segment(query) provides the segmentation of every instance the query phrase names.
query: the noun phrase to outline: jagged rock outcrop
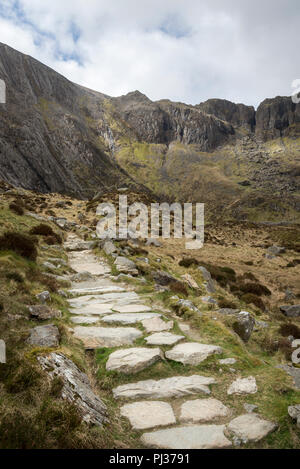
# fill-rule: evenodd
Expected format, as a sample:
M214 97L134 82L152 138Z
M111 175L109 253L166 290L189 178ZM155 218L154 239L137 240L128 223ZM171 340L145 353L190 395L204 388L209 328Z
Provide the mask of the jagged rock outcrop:
M206 113L214 116L233 125L235 127L244 127L249 131L253 131L255 127L255 110L253 106L247 106L243 104L236 104L227 100L219 99L210 99L202 103L201 103L196 107Z
M264 100L258 107L256 115L256 134L266 140L283 136L292 136L298 134L299 136L300 128L300 104L295 104L290 97L276 97L276 98Z

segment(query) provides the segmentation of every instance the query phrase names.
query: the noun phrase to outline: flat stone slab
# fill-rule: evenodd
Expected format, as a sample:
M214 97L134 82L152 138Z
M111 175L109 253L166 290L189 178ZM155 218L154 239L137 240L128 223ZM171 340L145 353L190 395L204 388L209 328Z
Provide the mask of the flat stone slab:
M152 310L152 308L148 306L139 304L127 304L129 305L116 306L115 305L114 310L120 313L133 313L148 312Z
M114 305L110 303L97 305L99 304L94 303L89 305L76 307L71 307L71 311L70 309L71 314L78 315L96 315L101 316L111 314L113 313L112 309Z
M184 339L186 338L183 336L176 335L168 332L158 332L160 333L155 333L150 336L146 337L145 340L146 341L148 345L173 345L179 342Z
M118 286L113 285L111 286L99 286L95 285L97 286L93 286L87 287L89 286L83 287L73 288L69 290L69 293L73 295L77 295L92 294L100 294L118 292L122 292L127 291L123 288Z
M27 339L27 343L31 345L39 346L44 347L57 347L59 344L60 334L58 328L52 324L42 326L38 326L32 329L31 329L29 338Z
M116 351L111 354L106 364L106 369L109 371L116 371L121 372L127 374L134 374L150 366L155 363L159 360L163 358L163 354L159 348L152 349L148 348L137 348L131 348L119 350Z
M114 292L116 293L111 293L87 295L76 297L78 298L73 298L69 300L69 304L74 307L85 306L92 304L104 304L111 303L116 305L116 307L119 305L124 306L127 302L135 304L135 301L140 301L139 296L134 292L119 292L121 293Z
M101 319L96 317L90 316L84 316L78 315L78 316L70 318L71 322L75 324L92 324L96 323Z
M93 275L103 275L108 274L112 271L108 265L101 262L92 253L87 250L79 252L73 252L69 254L69 263L71 267L74 271L78 273L83 272L88 272Z
M276 430L277 426L275 423L265 420L261 418L255 414L251 414L247 413L249 414L242 415L236 418L229 423L227 427L228 432L232 434L244 443L251 442L255 442L259 441L275 430Z
M200 422L206 422L211 421L217 418L227 417L230 413L230 411L221 401L211 398L206 399L200 399L188 401L182 404L179 417L180 421L185 422L195 423Z
M162 318L156 317L155 318L147 319L142 322L143 327L145 328L147 332L151 333L152 332L159 332L168 331L172 329L174 325L174 321L170 321L166 322L161 319Z
M160 430L150 433L146 433L142 436L141 440L143 444L149 447L165 449L214 449L229 448L233 444L224 436L225 425L194 425L192 426L185 426L169 429Z
M236 394L242 395L243 394L254 394L258 391L256 381L254 377L251 376L247 378L239 378L230 385L227 391L228 396L229 395Z
M31 317L38 320L42 321L47 320L54 318L60 318L61 316L61 312L57 310L53 309L46 305L33 305L28 307L29 312Z
M96 396L92 389L87 375L81 372L75 364L69 359L62 354L52 353L48 356L39 356L38 360L44 369L47 371L51 378L58 377L62 380L63 386L61 392L62 398L74 403L77 407L84 421L89 424L94 424L100 426L107 421L107 410L105 405L98 396Z
M157 313L127 313L121 314L123 313L118 313L116 314L112 314L101 318L101 321L111 324L112 323L133 324L140 322L144 321L143 320L158 316L158 317L161 316Z
M141 401L143 402L138 402L127 404L121 407L120 412L121 416L128 418L133 429L137 430L141 430L155 427L160 426L164 426L171 425L176 423L175 415L170 404L164 402L156 401Z
M189 396L202 393L208 395L210 394L210 390L208 386L216 382L214 378L197 375L191 376L179 376L158 380L147 380L121 385L113 389L113 394L116 399L126 398L127 399L150 399L177 398L185 396Z
M220 354L223 352L222 348L218 346L196 343L186 343L177 345L171 350L165 353L167 358L184 364L196 365L202 362L210 356L216 354Z
M90 327L78 326L74 328L74 337L78 339L82 340L86 349L94 349L102 347L116 347L126 345L130 345L138 338L142 336L142 332L137 329L133 328L107 328L92 326Z

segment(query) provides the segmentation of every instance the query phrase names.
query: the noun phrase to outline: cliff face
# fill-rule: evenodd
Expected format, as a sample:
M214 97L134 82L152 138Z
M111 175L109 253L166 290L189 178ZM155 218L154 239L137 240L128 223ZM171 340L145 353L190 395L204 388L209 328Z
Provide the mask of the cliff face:
M280 97L265 100L255 112L253 107L218 99L212 99L195 106L163 100L154 102L138 91L117 98L113 98L74 84L41 63L0 43L0 76L7 84L7 105L0 105L0 178L12 184L43 192L58 192L89 198L105 186L136 184L143 184L158 194L187 201L193 199L210 203L217 209L242 201L242 217L246 216L243 206L252 205L257 193L264 202L269 197L273 204L276 193L281 201L286 197L293 210L299 206L299 168L300 104L294 104L290 98Z

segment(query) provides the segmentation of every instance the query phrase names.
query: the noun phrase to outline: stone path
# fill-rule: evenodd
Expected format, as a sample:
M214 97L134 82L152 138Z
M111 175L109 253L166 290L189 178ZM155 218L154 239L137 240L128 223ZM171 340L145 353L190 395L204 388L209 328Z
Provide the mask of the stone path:
M66 243L70 265L78 273L69 291L71 297L69 301L74 336L82 341L86 349L96 349L101 347L118 348L109 354L105 367L108 372L120 373L131 382L112 388L112 395L120 407L120 415L129 421L132 428L137 431L150 430L140 436L143 446L154 448L179 449L228 448L235 444L239 445L248 441L258 441L277 428L275 424L262 419L257 414L234 415L233 410L211 396L211 387L223 384L211 376L203 376L195 372L189 376L182 375L163 378L133 381L130 377L144 370L151 370L151 366L159 363L163 370L164 364L175 362L189 373L190 366L196 366L203 363L209 358L220 365L232 365L237 361L233 359L222 360L223 349L217 345L200 343L198 336L186 324L182 325L182 335L174 332L174 323L166 312L153 311L148 305L146 299L141 297L128 285L115 283L110 276L111 272L109 265L102 259L98 259L92 252L93 243L82 242L76 235L70 235ZM226 395L236 394L240 395L253 394L258 391L254 376L242 379L238 378L223 390ZM138 274L134 263L123 257L117 257L115 263L120 271L130 270L134 275ZM135 340L144 338L144 346L137 346ZM186 337L194 337L193 343Z

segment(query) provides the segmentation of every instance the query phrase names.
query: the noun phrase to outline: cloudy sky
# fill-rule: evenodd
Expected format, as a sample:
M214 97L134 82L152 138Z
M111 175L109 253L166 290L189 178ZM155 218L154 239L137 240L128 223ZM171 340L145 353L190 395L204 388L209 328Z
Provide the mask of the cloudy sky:
M0 41L34 57L53 68L75 82L113 96L120 95L138 89L154 100L165 98L195 104L214 97L256 105L266 97L292 94L291 82L300 77L299 44L300 0L83 0L0 0Z

